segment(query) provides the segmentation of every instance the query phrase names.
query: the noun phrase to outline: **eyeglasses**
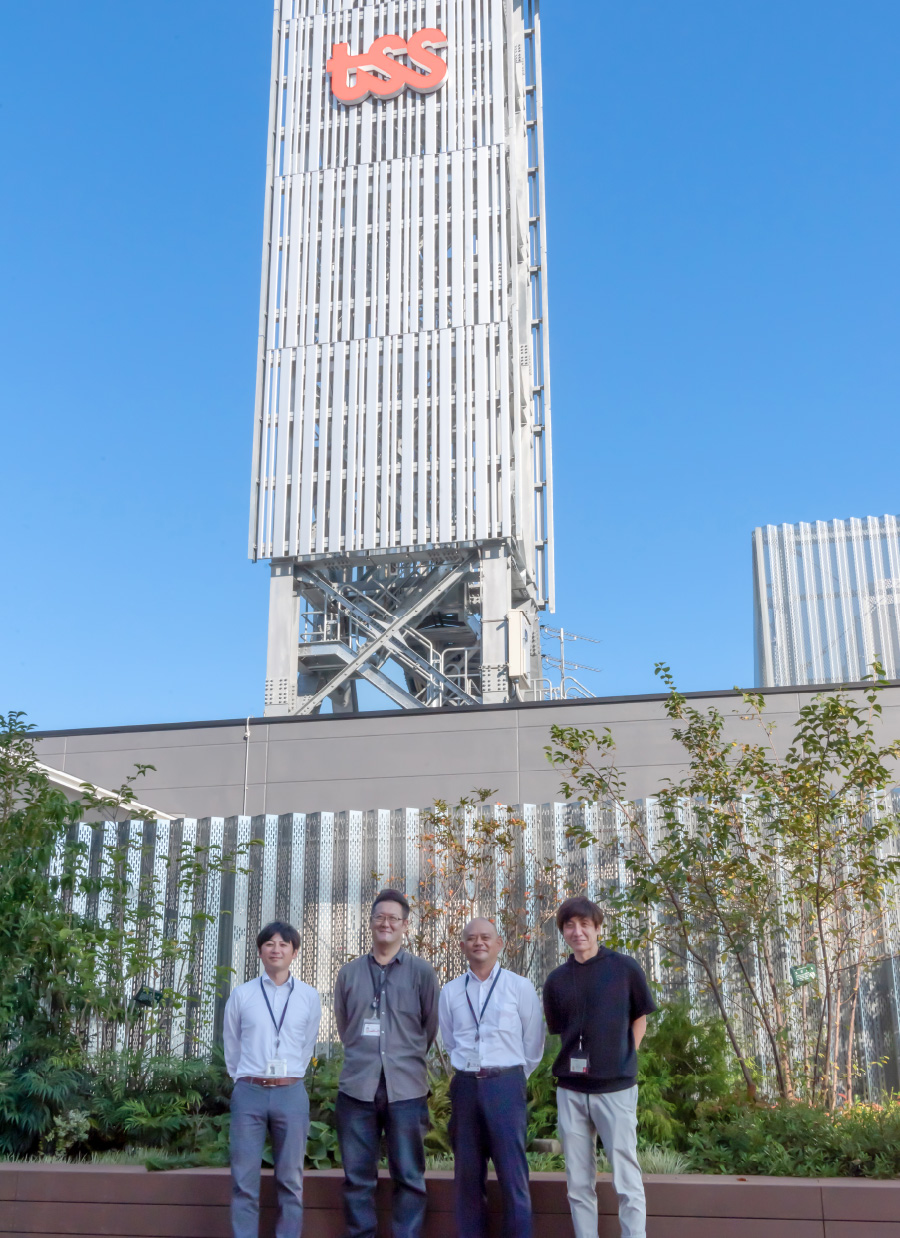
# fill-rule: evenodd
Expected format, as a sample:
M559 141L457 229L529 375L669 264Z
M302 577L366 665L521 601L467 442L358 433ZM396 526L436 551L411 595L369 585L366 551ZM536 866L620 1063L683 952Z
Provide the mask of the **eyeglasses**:
M393 928L404 922L404 918L384 915L383 916L373 917L371 922L373 926L380 927L386 926Z

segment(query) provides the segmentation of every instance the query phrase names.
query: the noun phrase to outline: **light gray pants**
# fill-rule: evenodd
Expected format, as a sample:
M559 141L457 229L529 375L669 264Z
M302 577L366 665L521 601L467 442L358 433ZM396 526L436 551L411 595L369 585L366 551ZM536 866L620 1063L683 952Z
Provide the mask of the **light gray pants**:
M300 1238L303 1220L302 1173L309 1126L309 1101L302 1081L291 1085L268 1087L240 1080L234 1086L231 1102L230 1146L232 1187L231 1219L234 1238L258 1238L261 1162L267 1128L271 1133L278 1207L275 1238Z
M619 1215L622 1238L646 1238L646 1209L642 1177L636 1154L636 1107L638 1088L634 1086L626 1090L596 1094L581 1093L559 1087L557 1091L558 1131L565 1155L568 1199L576 1238L598 1238L598 1208L596 1192L596 1137L598 1133L611 1168L613 1185L619 1200Z

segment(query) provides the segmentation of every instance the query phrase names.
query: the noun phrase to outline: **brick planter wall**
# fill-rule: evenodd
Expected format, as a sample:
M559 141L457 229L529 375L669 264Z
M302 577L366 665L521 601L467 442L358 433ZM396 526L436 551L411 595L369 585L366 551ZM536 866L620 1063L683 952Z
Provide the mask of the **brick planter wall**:
M230 1238L228 1170L190 1170L151 1174L138 1167L0 1164L0 1238L64 1238ZM835 1179L743 1178L691 1175L647 1177L648 1238L900 1238L900 1181L884 1182ZM314 1171L307 1173L304 1238L343 1238L340 1204L341 1171ZM535 1215L535 1238L572 1238L563 1174L533 1173L531 1181ZM452 1175L435 1171L428 1175L429 1209L426 1238L457 1238L452 1213ZM599 1178L600 1238L619 1238L615 1197L607 1176ZM273 1231L274 1197L271 1173L264 1174L262 1238L270 1238ZM390 1184L385 1175L380 1187L381 1233L387 1238ZM494 1182L489 1186L493 1207L499 1208ZM502 1231L498 1214L493 1232L500 1238Z

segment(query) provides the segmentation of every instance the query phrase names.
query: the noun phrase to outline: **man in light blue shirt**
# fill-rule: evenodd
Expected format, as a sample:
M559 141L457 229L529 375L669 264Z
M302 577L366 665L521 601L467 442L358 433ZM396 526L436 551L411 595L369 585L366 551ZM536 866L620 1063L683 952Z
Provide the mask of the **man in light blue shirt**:
M488 1238L486 1184L488 1159L493 1159L504 1204L504 1234L509 1238L532 1238L532 1217L526 1149L526 1079L540 1062L544 1045L544 1025L540 1001L530 981L501 967L498 960L504 944L492 922L479 917L466 925L460 945L469 969L442 989L439 1002L439 1021L442 1040L455 1071L450 1087L452 1107L450 1131L454 1152L455 1205L458 1234L467 1238Z
M315 1047L321 1016L320 998L315 989L291 976L290 968L300 946L299 932L291 925L275 921L261 930L256 942L264 974L233 989L226 1005L224 1020L224 1045L227 1070L235 1082L231 1104L232 1225L234 1238L258 1238L261 1162L267 1129L271 1134L278 1205L275 1238L299 1238L302 1226L302 1172L309 1126L309 1101L302 1081Z

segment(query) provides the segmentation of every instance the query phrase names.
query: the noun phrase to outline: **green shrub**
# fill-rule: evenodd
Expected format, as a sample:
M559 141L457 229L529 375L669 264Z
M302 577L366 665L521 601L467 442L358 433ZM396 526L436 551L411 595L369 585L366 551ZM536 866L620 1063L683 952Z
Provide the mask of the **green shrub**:
M311 1121L305 1163L307 1167L322 1169L340 1166L342 1164L335 1126L335 1110L339 1077L343 1062L343 1054L339 1051L332 1056L313 1059L306 1076L305 1085L309 1096Z
M334 1126L318 1120L311 1121L306 1151L306 1168L325 1169L341 1165L341 1160L336 1131Z
M65 1128L67 1114L81 1107L78 1098L84 1075L83 1035L86 1011L96 990L95 929L83 919L64 910L67 881L59 875L54 864L60 844L77 818L77 808L50 785L46 774L38 765L23 714L14 712L0 718L0 927L0 1156L17 1157L51 1154L73 1134L55 1124L59 1118ZM66 853L74 855L79 848L66 844Z
M0 1157L16 1158L38 1155L62 1155L70 1149L61 1145L58 1122L65 1122L65 1115L85 1107L81 1101L87 1086L87 1075L82 1054L73 1046L64 1049L52 1040L28 1036L0 1059Z
M230 1114L201 1117L192 1127L190 1140L182 1140L178 1143L164 1148L157 1154L145 1155L150 1149L145 1149L144 1166L151 1170L159 1170L204 1167L224 1168L230 1164L229 1132L230 1128Z
M97 1059L92 1065L84 1106L89 1109L91 1121L90 1151L118 1150L130 1146L164 1149L170 1154L181 1156L196 1154L206 1145L219 1142L223 1126L222 1119L228 1112L232 1083L225 1069L223 1053L219 1048L209 1060L164 1058L143 1059L135 1054L110 1054Z
M691 1162L687 1155L668 1147L648 1144L638 1148L638 1160L643 1174L674 1175L689 1173L691 1169Z
M313 1058L306 1075L305 1084L310 1103L310 1116L312 1121L322 1122L330 1126L334 1126L334 1114L340 1073L343 1063L343 1055L339 1052L330 1057Z
M858 1177L886 1179L900 1177L900 1098L894 1098L883 1105L857 1104L834 1112L800 1103L781 1102L773 1106L730 1106L706 1114L689 1138L687 1151L696 1172L805 1177Z
M559 1051L559 1038L555 1036L548 1036L545 1051L541 1061L529 1078L527 1086L528 1101L527 1106L528 1125L527 1130L527 1147L536 1139L549 1139L557 1137L556 1081L551 1072L552 1064Z
M313 1059L305 1081L310 1101L310 1127L305 1163L307 1168L325 1169L340 1165L341 1161L334 1121L334 1110L342 1058L338 1055L331 1058ZM148 1168L167 1169L198 1166L227 1166L229 1162L229 1135L230 1115L223 1107L217 1115L198 1115L182 1135L173 1130L174 1138L169 1141L163 1154L147 1160ZM263 1154L263 1163L269 1167L274 1162L268 1139ZM225 1075L216 1108L221 1104L221 1093L230 1090L230 1082ZM218 1057L216 1065L224 1070L224 1065Z
M429 1096L428 1100L429 1118L429 1129L425 1137L425 1149L427 1155L437 1157L452 1156L449 1132L449 1125L451 1109L450 1092L450 1077L443 1069L437 1068L429 1071Z
M707 1106L730 1098L740 1081L727 1050L724 1026L717 1018L694 1018L685 1003L669 1003L662 1006L659 1013L653 1017L638 1056L639 1069L638 1130L642 1142L671 1145L678 1149L686 1148L688 1137Z

